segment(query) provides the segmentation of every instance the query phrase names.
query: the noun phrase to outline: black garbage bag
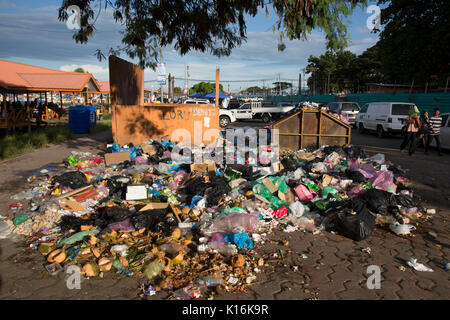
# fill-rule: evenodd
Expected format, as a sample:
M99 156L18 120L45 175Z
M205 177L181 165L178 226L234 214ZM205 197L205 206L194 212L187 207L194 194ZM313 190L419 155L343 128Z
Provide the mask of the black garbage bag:
M298 161L289 157L287 157L283 159L282 158L281 163L285 169L285 170L290 171L295 171L300 165Z
M113 207L103 207L99 208L97 212L91 217L92 224L102 229L107 227L108 224L116 222L119 222L131 217L134 213L126 209L119 206L115 206Z
M91 224L87 221L75 216L67 215L63 215L58 225L61 229L63 233L72 229L76 232L79 232L80 230L81 225L87 225Z
M347 169L345 172L346 176L350 179L357 183L361 183L366 181L367 179L361 172L357 171L352 171Z
M208 206L213 206L217 205L220 199L231 191L231 187L226 182L223 178L211 175L210 178L210 187L205 190L205 194Z
M341 146L328 146L323 148L323 152L328 155L334 152L338 153L340 156L345 157L347 156L347 153L343 150Z
M416 207L421 211L423 211L424 210L422 206L421 199L415 196L411 197L408 195L404 195L400 194L400 195L395 196L395 200L396 204L402 207L411 208Z
M106 181L106 186L108 187L109 191L109 196L113 196L113 195L118 198L124 198L124 197L126 193L126 188L127 184L122 182L117 181L117 179L122 178L124 178L121 176L115 176L104 180Z
M388 167L388 170L394 173L394 175L400 175L404 173L403 171L392 165Z
M242 178L244 178L248 180L252 180L253 174L253 168L250 166L248 166L240 164L231 164L227 165L227 170L229 170L230 169L239 172L242 176Z
M73 171L71 172L67 172L55 177L54 181L60 184L65 187L69 187L72 189L76 189L81 188L88 185L88 182L86 176L81 172L77 171Z
M164 227L166 220L167 209L159 209L155 210L148 210L136 213L132 216L131 220L136 230L144 228L151 231L160 231Z
M367 207L370 211L387 216L388 215L396 216L398 210L397 210L395 195L389 192L383 190L375 189L370 189L361 196L366 201Z
M335 224L338 232L344 236L356 241L360 241L365 239L371 235L375 226L376 215L372 214L367 208L365 203L360 199L352 199L346 203L342 209L336 214Z
M364 159L365 158L365 154L364 150L359 147L355 146L350 146L343 149L347 154L348 157L351 158L360 158Z
M197 177L185 183L185 192L190 195L192 196L197 195L204 196L205 190L209 187L209 183L206 183L203 178L204 177Z
M299 184L299 180L292 179L288 179L287 178L286 183L289 187L293 189L297 187Z

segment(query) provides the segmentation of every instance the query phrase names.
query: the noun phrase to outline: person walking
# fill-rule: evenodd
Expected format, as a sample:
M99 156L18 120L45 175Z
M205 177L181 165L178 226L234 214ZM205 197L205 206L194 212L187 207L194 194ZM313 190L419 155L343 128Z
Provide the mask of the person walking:
M411 106L407 120L407 128L405 136L403 141L400 147L400 152L403 152L404 148L409 145L409 155L412 156L415 152L416 147L417 143L417 137L419 129L422 124L419 115L419 111L416 105Z
M431 128L431 132L425 148L425 154L428 154L428 149L430 144L433 139L433 137L436 142L436 144L438 151L439 156L442 156L440 140L440 129L442 125L442 119L440 116L440 109L436 108L434 110L434 116L430 118Z
M420 132L420 137L422 141L421 141L424 148L425 149L427 144L430 137L431 136L429 136L432 131L431 124L428 111L424 111L421 118L422 124L422 126L419 132Z

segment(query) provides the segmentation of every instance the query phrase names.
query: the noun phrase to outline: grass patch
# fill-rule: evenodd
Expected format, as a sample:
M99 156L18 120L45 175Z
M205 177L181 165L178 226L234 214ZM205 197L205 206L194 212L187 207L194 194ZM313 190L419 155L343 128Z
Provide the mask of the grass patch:
M71 133L67 123L38 128L33 128L31 133L26 132L13 134L0 138L0 160L16 157L30 152L37 149L45 147L50 144L57 144L72 139L88 135L75 134ZM111 121L103 121L97 123L95 126L91 127L90 134L93 134L109 130L111 129Z
M102 118L104 120L112 120L112 114L110 113L106 114L104 114Z

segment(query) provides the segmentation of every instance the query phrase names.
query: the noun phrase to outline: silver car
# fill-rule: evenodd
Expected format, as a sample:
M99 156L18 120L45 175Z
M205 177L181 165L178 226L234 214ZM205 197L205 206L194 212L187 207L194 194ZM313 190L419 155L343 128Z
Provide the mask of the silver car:
M359 104L355 102L332 102L327 105L330 111L341 115L349 118L349 123L350 125L354 125L356 120L356 117L360 110Z

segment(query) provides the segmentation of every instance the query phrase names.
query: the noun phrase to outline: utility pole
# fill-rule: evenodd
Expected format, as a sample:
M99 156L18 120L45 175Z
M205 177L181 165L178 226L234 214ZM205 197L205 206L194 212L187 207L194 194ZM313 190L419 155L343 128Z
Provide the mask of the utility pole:
M299 83L298 94L301 95L302 93L301 89L302 77L300 72L299 74Z
M282 74L278 73L278 77L279 89L279 94L281 97L281 75Z

